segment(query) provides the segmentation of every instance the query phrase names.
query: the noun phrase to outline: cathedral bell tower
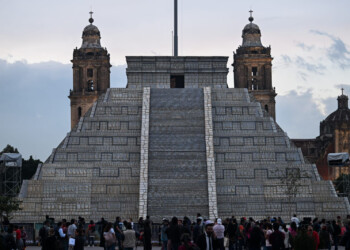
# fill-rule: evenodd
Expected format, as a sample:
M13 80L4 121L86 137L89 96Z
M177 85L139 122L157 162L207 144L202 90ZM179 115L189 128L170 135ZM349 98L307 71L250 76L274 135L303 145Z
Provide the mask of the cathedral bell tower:
M89 20L90 24L84 28L82 36L83 41L82 46L78 49L74 49L72 62L73 64L73 90L70 90L70 94L69 96L71 108L71 128L73 129L79 121L80 117L84 115L103 92L104 94L110 86L110 56L106 48L102 48L100 42L101 37L99 29L93 24L94 20L92 17L93 12L89 12L91 16Z
M272 86L272 66L271 47L264 47L261 42L261 33L258 25L253 23L252 11L251 10L249 19L250 23L245 26L242 32L243 43L234 53L234 63L232 64L234 68L234 88L247 88L249 92L253 94L256 100L260 102L263 109L267 111L271 117L275 118L275 98L276 94L275 90Z

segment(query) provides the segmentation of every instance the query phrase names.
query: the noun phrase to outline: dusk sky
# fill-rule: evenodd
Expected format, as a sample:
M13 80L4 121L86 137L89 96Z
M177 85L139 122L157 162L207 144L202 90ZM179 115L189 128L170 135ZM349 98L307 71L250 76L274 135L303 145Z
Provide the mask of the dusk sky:
M172 54L173 6L173 0L62 0L58 1L32 0L0 0L0 125L0 150L8 144L18 148L26 159L31 155L44 161L70 130L70 109L68 95L72 85L71 61L74 47L80 47L82 31L88 23L90 8L93 10L94 25L100 29L102 46L107 48L111 56L111 87L126 87L125 62L125 55L157 55L164 56ZM276 0L179 0L179 56L229 56L229 68L228 85L233 88L232 61L232 54L242 42L241 36L243 27L248 23L249 9L253 9L254 22L261 28L263 46L271 46L273 59L273 84L278 94L276 100L277 122L291 138L315 138L319 133L319 124L327 115L336 110L337 104L336 99L343 86L345 94L350 95L350 0L344 0L299 0L290 1Z

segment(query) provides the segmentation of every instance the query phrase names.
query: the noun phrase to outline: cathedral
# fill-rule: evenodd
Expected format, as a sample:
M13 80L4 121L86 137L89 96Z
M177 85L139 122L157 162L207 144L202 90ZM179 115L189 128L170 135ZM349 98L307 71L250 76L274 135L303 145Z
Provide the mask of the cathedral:
M312 217L329 218L350 213L350 207L347 199L338 197L331 182L321 180L315 165L306 162L302 153L275 121L275 90L272 83L272 65L271 48L261 44L261 31L251 15L242 32L242 43L233 54L234 88L227 88L228 57L216 56L127 56L127 82L125 88L110 88L110 56L107 50L101 46L99 29L94 25L92 16L83 31L82 46L73 51L73 87L69 96L71 108L71 129L31 180L23 182L20 194L23 209L15 214L14 220L20 222L43 222L46 214L57 219L82 217L97 220L102 217L112 221L116 216L135 219L149 215L155 223L173 216L194 218L197 212L210 219L221 217L253 217L257 219L269 216L280 216L287 219L295 212L300 217Z
M306 159L311 163L316 164L319 173L324 180L334 180L342 174L349 174L349 170L348 166L336 167L332 167L328 166L327 157L328 153L341 153L343 152L350 153L350 110L348 106L348 96L344 95L342 88L342 94L337 98L338 104L338 108L323 120L320 124L320 132L319 136L313 139L292 139L296 146L301 148Z

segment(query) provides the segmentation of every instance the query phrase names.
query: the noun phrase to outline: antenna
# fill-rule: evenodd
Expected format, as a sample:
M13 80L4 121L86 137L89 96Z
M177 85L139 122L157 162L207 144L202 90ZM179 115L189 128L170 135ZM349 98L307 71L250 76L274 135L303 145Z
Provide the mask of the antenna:
M173 39L174 35L174 33L172 30L171 34L172 48L172 56L174 56L174 37Z
M177 0L174 0L174 56L178 56L178 5Z

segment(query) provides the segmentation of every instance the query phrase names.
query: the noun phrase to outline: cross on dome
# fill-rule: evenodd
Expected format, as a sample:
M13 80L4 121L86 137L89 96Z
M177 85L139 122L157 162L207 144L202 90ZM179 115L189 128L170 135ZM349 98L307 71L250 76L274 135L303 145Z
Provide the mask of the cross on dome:
M252 15L253 11L252 10L248 11L250 12L250 16L248 20L251 22L253 22L254 19Z
M93 17L92 19L92 14L93 14L92 10L89 12L90 16L89 22L92 24L94 21Z

